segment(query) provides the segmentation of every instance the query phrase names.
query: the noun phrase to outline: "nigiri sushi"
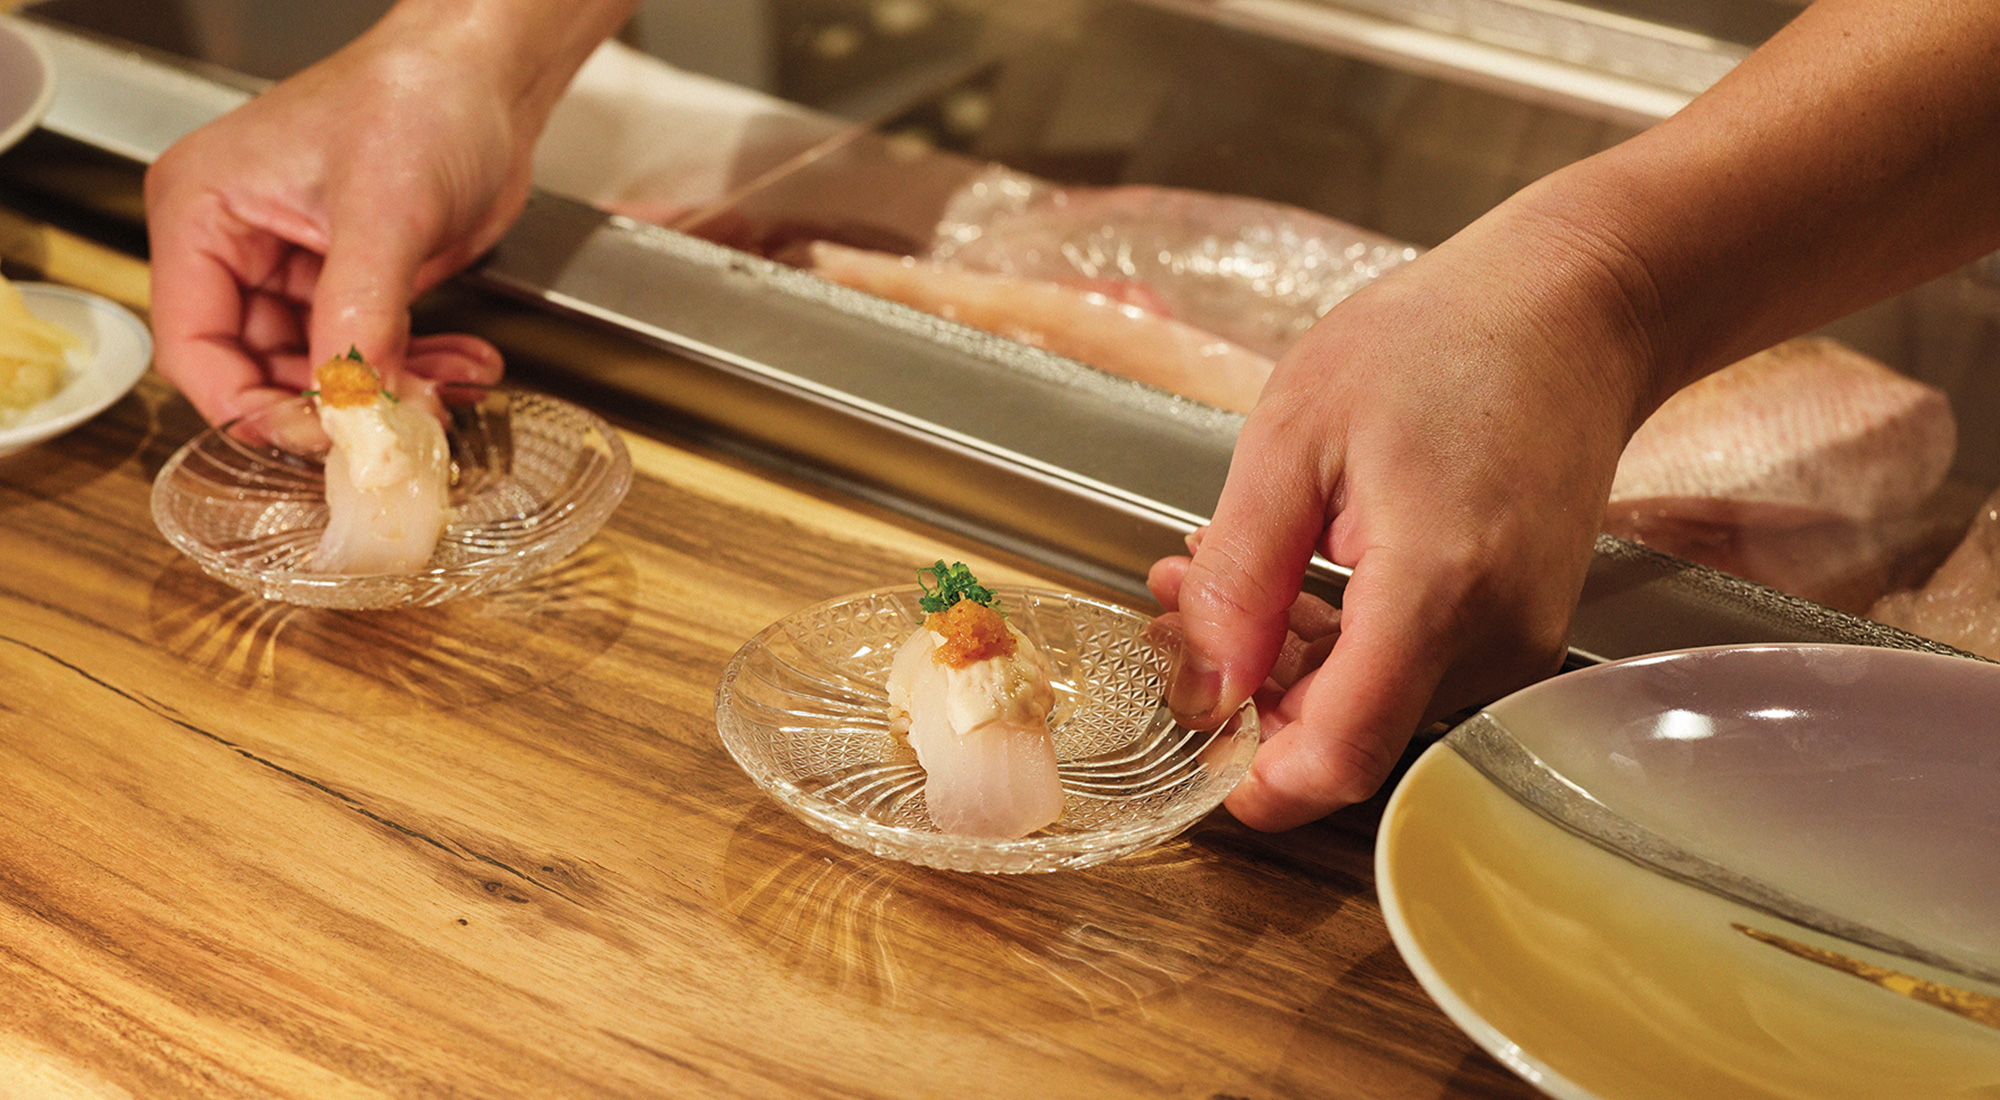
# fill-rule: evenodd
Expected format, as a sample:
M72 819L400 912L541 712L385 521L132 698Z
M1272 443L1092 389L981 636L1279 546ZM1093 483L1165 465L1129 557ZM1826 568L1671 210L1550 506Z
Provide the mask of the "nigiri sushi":
M450 454L441 423L431 412L415 403L403 402L383 389L381 376L353 350L314 369L315 401L320 423L332 443L324 464L329 521L306 567L313 571L347 574L411 573L426 567L449 519Z
M994 607L994 593L977 582L961 562L948 567L941 560L926 572L935 579L936 588L926 585L921 607L929 617L896 653L887 683L891 727L907 737L925 771L924 797L931 820L944 833L1018 839L1058 820L1064 807L1055 751L1047 720L1055 701L1050 660Z

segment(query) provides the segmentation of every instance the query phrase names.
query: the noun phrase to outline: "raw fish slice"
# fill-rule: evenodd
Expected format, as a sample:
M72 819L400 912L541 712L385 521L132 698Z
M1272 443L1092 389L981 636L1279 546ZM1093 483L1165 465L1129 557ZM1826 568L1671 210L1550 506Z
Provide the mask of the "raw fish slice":
M1635 517L1667 517L1696 522L1796 526L1833 520L1866 521L1912 511L1942 483L1956 451L1955 423L1945 395L1827 338L1807 338L1787 342L1714 373L1673 395L1635 432L1617 468L1606 525L1613 530Z
M810 269L823 277L991 333L1036 346L1092 366L1235 412L1248 413L1269 376L1274 362L1220 337L1103 294L1047 281L969 271L950 265L852 248L821 241L809 247Z
M1415 247L1294 206L1245 197L1144 185L1092 188L1059 187L1002 167L983 172L951 199L940 222L929 258L973 270L1066 284L1087 280L1136 285L1169 316L1275 360L1338 301L1419 253Z
M922 628L897 652L888 684L892 728L906 735L926 773L925 802L933 823L943 832L970 836L1012 838L1023 837L1057 820L1064 809L1055 752L1045 721L997 720L967 722L967 712L988 709L975 703L969 708L964 697L978 689L932 658L938 636ZM1016 640L1032 658L1046 693L1045 661L1022 637Z
M332 443L324 469L329 521L306 568L313 571L344 574L396 574L420 571L429 562L449 518L450 454L440 421L420 403L401 401L381 390L379 375L357 359L342 357L315 370L320 422Z
M1963 540L1921 589L1884 596L1868 613L1873 619L1994 660L2000 660L2000 492L1985 501Z

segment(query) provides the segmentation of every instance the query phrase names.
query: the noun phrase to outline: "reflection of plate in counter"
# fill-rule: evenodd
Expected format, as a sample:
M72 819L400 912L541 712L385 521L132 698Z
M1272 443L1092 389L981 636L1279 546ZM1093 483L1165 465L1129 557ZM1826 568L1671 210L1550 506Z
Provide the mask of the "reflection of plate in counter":
M1851 1098L1992 1096L2000 1085L2000 759L1991 735L2000 705L2000 666L1933 654L1841 646L1743 646L1661 655L1570 673L1501 700L1426 752L1392 796L1377 843L1377 876L1385 916L1402 955L1443 1010L1489 1052L1549 1094L1569 1100L1643 1100L1697 1097Z
M0 454L6 454L46 440L73 429L103 411L132 389L147 370L153 353L149 329L131 312L101 296L49 283L15 282L28 309L37 317L60 326L79 338L80 344L70 350L61 388L51 398L27 409L0 414Z
M862 593L807 608L770 626L743 646L726 669L716 692L718 727L726 747L751 778L798 818L844 843L887 857L939 868L995 873L1047 871L1085 867L1161 845L1216 808L1247 769L1259 737L1254 708L1247 707L1216 731L1193 731L1174 722L1160 701L1179 646L1177 636L1130 609L1072 594L1021 588L997 589L1010 621L1052 660L1057 703L1050 717L1065 803L1061 818L1043 831L1013 840L942 834L930 822L921 797L924 775L911 749L889 729L886 680L895 652L924 620L915 586Z
M306 397L289 399L200 434L171 457L154 480L152 514L163 535L211 577L266 599L308 606L354 610L418 607L495 591L546 572L592 537L624 497L632 480L632 463L623 441L607 422L578 406L533 392L453 382L438 388L452 460L451 517L427 568L411 574L330 574L306 568L327 522L323 461L328 442Z
M55 92L55 74L52 60L40 45L22 32L7 18L0 16L0 151L10 148L38 124L50 105Z

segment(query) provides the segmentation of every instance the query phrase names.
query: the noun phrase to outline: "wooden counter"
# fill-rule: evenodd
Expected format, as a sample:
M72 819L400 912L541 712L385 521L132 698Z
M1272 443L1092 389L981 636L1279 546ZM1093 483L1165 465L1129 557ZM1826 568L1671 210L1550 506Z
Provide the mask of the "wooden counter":
M1458 1032L1423 993L1390 942L1374 894L1371 853L1379 800L1278 838L1251 833L1219 814L1159 851L1086 872L986 878L913 868L852 852L794 821L750 783L718 743L711 697L725 662L751 633L808 602L905 579L935 558L964 559L990 580L1079 586L945 534L661 436L629 432L638 477L602 535L551 574L519 590L407 613L338 613L260 602L204 577L158 536L147 510L152 476L201 425L184 401L154 378L83 429L0 461L0 1096L170 1099L184 1097L942 1097L1523 1097L1536 1095ZM131 297L131 271L34 242L39 269Z

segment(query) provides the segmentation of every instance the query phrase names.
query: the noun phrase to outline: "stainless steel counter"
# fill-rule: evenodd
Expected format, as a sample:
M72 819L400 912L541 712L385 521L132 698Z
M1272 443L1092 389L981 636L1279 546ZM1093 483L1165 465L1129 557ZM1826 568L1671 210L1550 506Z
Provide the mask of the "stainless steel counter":
M1224 478L1238 418L1080 364L827 283L785 265L544 193L489 257L424 307L422 324L471 328L497 341L525 378L574 391L623 416L667 425L1129 592L1143 593L1143 570L1206 517ZM1615 540L1603 539L1571 644L1579 663L1689 645L1760 640L1837 640L1937 649L1940 645ZM136 170L187 129L239 102L257 83L41 21L31 23L63 70L62 92L44 127L62 140ZM1321 57L1350 89L1471 96L1531 119L1598 117L1545 149L1576 156L1644 119L1635 88L1663 108L1688 94L1625 74L1566 86L1562 102L1507 100L1485 76L1452 85L1438 53L1406 68L1385 63L1390 38L1364 35L1367 57L1342 55L1334 38L1277 44L1287 58ZM1249 3L1109 5L1095 27L1103 33L1249 35L1218 49L1265 50L1271 7ZM1164 179L1176 137L1158 119L1123 136L1151 142L1122 151ZM1050 132L1075 86L1055 80L1043 121ZM1337 596L1340 571L1320 562L1314 587ZM1476 44L1451 55L1491 66L1495 46ZM1618 91L1590 112L1576 106L1592 89ZM1515 69L1514 91L1554 71ZM1454 212L1433 210L1431 232L1448 232ZM1525 169L1517 163L1487 180L1495 188ZM1101 42L1077 56L1104 61ZM1158 21L1217 18L1178 28Z

